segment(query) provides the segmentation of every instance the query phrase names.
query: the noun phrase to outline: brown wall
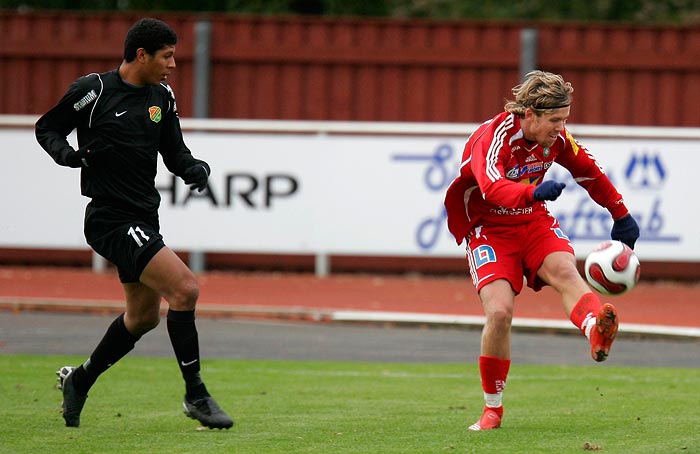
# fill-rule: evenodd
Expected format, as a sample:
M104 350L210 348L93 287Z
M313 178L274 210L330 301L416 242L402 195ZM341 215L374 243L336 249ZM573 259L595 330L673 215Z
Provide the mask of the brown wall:
M210 118L378 121L480 122L498 112L519 76L520 29L528 26L539 29L539 68L561 73L575 85L575 105L570 122L582 124L614 124L656 126L696 126L700 125L700 29L578 24L348 19L324 19L212 15L212 26ZM0 114L39 114L50 107L78 75L115 68L121 60L124 33L140 14L0 13ZM193 116L193 69L194 23L205 16L164 15L179 34L176 58L178 69L171 80L183 118Z

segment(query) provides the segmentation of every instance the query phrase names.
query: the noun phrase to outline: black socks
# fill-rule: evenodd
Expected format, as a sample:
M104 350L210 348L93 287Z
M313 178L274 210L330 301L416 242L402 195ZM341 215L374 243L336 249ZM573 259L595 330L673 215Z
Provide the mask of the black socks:
M202 381L200 375L200 359L199 352L198 335L195 324L195 311L180 311L168 310L167 317L167 327L172 346L181 371L186 384L186 398L191 401L203 397L209 396L205 386Z
M86 395L101 373L105 371L112 365L118 361L134 348L135 344L140 338L129 333L124 323L124 314L120 314L111 324L100 342L87 361L73 372L73 382L77 392L80 394Z
M191 401L210 395L200 377L200 362L198 336L195 324L195 311L177 311L169 310L167 314L167 328L177 361L186 384L186 398ZM133 349L136 343L140 338L129 333L124 323L124 314L120 314L111 324L100 342L88 360L73 371L73 383L78 393L82 395L86 395L99 376Z

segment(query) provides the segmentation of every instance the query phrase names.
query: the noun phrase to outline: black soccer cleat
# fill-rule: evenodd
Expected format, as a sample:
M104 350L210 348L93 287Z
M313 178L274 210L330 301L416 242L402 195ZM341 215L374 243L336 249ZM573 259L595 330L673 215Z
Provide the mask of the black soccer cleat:
M228 429L232 427L234 422L218 405L212 397L208 396L190 401L185 397L183 404L185 414L189 417L198 420L204 426L214 429Z
M80 415L88 395L79 395L73 384L73 373L75 368L68 366L64 366L56 372L59 382L58 389L61 389L63 394L62 413L67 427L79 427L80 423Z

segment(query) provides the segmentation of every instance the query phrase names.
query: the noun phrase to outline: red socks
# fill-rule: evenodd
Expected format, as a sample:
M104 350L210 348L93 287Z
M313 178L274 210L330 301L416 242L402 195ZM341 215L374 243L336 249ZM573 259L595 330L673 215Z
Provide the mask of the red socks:
M479 356L479 365L482 383L482 387L485 393L492 394L496 394L502 392L505 387L507 376L511 361L499 358L488 356Z
M595 318L602 304L596 295L590 292L583 295L573 309L570 315L570 319L575 326L587 337L588 337L590 330L587 330L591 319L595 320Z
M486 403L486 407L493 409L502 417L503 410L502 405L502 392L505 387L511 361L504 359L488 356L479 356L479 365L483 391Z

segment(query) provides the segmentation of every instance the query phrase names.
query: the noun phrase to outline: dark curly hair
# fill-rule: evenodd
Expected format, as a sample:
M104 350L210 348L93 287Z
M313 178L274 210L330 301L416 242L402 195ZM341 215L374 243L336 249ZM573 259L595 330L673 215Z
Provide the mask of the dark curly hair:
M124 52L124 60L129 63L135 59L137 49L144 48L148 54L153 55L159 50L166 46L174 46L177 42L177 36L174 30L167 24L160 20L152 18L143 18L136 22L128 31L125 39Z

